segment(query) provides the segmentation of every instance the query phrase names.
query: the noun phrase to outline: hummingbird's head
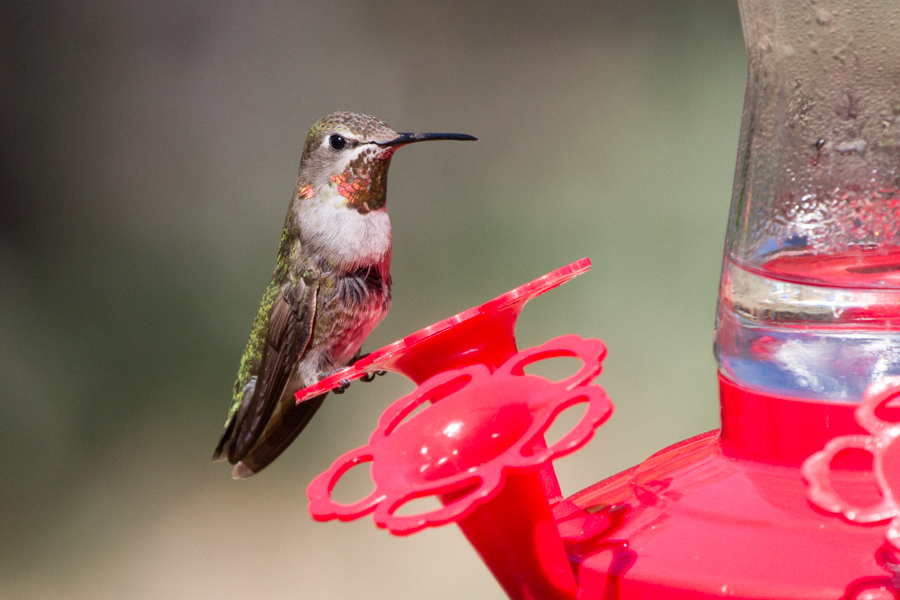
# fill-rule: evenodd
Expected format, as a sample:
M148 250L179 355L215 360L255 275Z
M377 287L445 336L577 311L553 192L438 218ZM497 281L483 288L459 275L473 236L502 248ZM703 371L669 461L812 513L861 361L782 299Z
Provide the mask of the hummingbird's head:
M297 194L299 200L322 196L335 198L346 206L364 214L385 207L387 174L392 155L400 146L419 141L442 139L476 140L471 136L461 134L415 133L397 133L380 120L366 115L346 112L337 112L323 118L313 125L306 139L300 165L300 177Z

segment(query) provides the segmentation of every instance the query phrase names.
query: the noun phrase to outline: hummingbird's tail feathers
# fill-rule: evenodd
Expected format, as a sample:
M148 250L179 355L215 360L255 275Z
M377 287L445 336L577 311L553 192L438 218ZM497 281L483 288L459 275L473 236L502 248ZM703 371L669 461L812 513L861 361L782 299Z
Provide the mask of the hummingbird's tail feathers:
M272 426L268 427L251 450L236 463L231 476L236 479L244 479L258 473L272 462L291 444L307 425L321 406L328 392L322 394L299 404L281 405L272 417ZM281 423L274 423L278 419Z
M255 474L252 470L245 466L243 462L239 462L233 467L232 474L232 478L236 480L246 479Z

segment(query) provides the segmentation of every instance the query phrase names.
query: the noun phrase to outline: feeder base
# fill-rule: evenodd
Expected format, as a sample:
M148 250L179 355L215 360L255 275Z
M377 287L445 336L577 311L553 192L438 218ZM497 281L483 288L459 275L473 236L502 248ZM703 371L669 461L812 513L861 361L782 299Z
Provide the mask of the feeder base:
M724 430L715 430L664 449L636 467L591 486L555 506L553 511L578 581L580 598L667 599L671 600L722 597L775 600L782 599L894 598L889 573L879 563L890 558L885 549L885 524L858 525L812 507L799 467L804 457L795 444L774 443L759 431L769 419L768 430L780 436L792 430L802 445L862 431L852 418L856 404L820 403L770 397L760 404L755 394L721 378ZM832 466L842 488L859 502L879 499L871 471L858 456L844 464ZM777 422L781 416L796 418L798 410L806 415L804 421Z

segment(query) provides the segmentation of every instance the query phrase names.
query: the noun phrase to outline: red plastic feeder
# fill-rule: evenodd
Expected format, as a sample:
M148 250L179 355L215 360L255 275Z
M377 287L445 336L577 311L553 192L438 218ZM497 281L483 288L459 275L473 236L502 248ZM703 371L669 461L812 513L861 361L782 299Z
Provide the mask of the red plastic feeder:
M703 598L725 596L744 598L880 598L893 581L885 569L884 526L861 527L835 518L810 504L800 470L801 463L837 435L866 433L854 420L854 405L805 401L752 392L721 377L723 428L672 446L633 468L561 501L550 460L580 448L611 413L612 406L600 387L587 384L600 373L605 348L601 342L567 335L516 354L512 328L525 301L588 269L585 259L393 344L297 395L300 400L383 367L424 378L417 390L388 407L367 446L348 452L309 485L310 513L318 520L352 520L371 513L377 525L401 536L456 521L511 598ZM341 506L329 497L338 480L352 467L369 461L375 488L365 499ZM872 500L873 471L857 459L841 464L829 480L863 504ZM574 356L584 363L579 372L557 384L522 372L529 363L557 356ZM589 405L579 424L548 449L542 436L558 413L577 402ZM423 514L397 515L406 502L427 496L438 496L443 508ZM797 436L797 423L803 423L803 436Z
M660 598L687 599L725 597L762 599L891 598L891 578L883 566L884 527L859 526L834 517L810 504L800 469L802 461L836 435L863 433L852 417L854 406L800 400L753 393L720 376L723 427L667 448L630 470L589 487L556 506L554 510L567 550L579 573L579 598ZM865 504L874 500L871 473L867 473L858 457L848 457L848 461L834 466L840 488Z
M607 397L589 381L599 373L604 351L601 342L566 336L518 354L512 330L524 302L589 268L586 259L382 349L351 367L297 394L299 401L372 371L386 369L406 374L421 387L389 408L367 446L347 454L309 487L310 510L317 519L351 519L372 513L377 524L401 535L455 520L512 598L651 599L703 599L725 597L765 600L877 600L900 597L900 443L900 312L896 309L900 291L900 55L896 51L900 13L898 0L853 1L739 0L748 56L748 84L717 313L715 349L719 367L722 428L666 448L639 465L562 500L550 460L583 445L612 410ZM352 466L370 461L375 490L360 502L342 507L329 499L336 481ZM549 356L579 356L584 367L558 385L522 373L523 366ZM579 425L548 449L542 436L557 413L575 402L589 405ZM443 507L425 515L397 515L405 503L430 494L439 497Z

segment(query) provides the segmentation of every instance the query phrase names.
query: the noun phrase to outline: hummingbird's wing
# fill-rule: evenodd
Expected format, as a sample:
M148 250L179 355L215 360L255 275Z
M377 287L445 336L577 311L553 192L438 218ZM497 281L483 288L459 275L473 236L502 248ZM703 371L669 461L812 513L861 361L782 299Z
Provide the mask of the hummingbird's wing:
M304 280L300 279L282 287L274 300L269 317L267 331L258 367L250 384L246 387L240 408L235 412L224 433L214 456L220 457L227 452L227 459L232 464L242 461L252 453L258 458L253 463L263 463L261 454L270 455L269 451L260 453L255 447L263 445L270 447L274 441L279 451L252 472L257 471L270 462L295 438L299 431L280 431L285 425L303 428L321 404L321 399L309 401L296 406L293 401L293 391L286 388L299 361L309 346L315 320L318 285L318 279ZM280 443L285 436L290 438L287 443Z

